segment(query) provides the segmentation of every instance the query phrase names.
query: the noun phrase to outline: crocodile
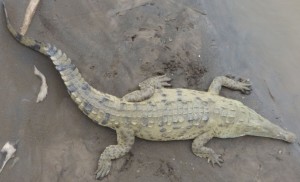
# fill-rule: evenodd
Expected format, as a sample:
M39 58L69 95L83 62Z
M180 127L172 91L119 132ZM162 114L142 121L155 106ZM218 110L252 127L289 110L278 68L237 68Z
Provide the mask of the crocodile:
M216 77L212 82L207 92L180 88L167 88L170 84L171 79L165 75L155 76L144 81L139 84L140 90L133 91L121 98L105 93L98 91L84 80L76 67L67 56L67 55L55 46L48 43L40 42L28 37L22 35L16 31L10 23L4 3L3 4L8 30L18 42L50 58L61 76L69 94L82 112L99 125L110 128L116 131L117 137L117 144L106 147L99 157L98 163L98 167L95 174L97 179L101 179L108 175L111 168L112 160L122 157L130 151L135 141L135 137L147 140L156 141L187 140L193 140L192 145L192 151L196 156L207 159L212 165L216 164L220 166L223 161L222 157L211 149L204 145L213 138L233 138L247 135L272 138L282 140L291 143L296 141L296 135L274 124L243 104L239 101L223 97L219 95L222 86L235 90L246 92L251 90L251 86L250 82L236 80L223 76Z

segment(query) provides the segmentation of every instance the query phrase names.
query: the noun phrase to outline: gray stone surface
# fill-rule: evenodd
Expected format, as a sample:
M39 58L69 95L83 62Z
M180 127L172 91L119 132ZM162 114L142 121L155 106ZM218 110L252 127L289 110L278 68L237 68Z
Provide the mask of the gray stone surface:
M300 107L299 87L298 83L300 63L300 27L298 22L300 18L300 3L296 0L285 1L277 0L218 1L174 0L166 1L124 0L117 2L106 0L101 1L89 0L54 0L41 2L28 34L36 39L52 43L64 50L78 67L85 78L97 89L114 95L121 96L136 88L138 83L148 77L160 73L168 73L173 79L172 86L199 89L207 89L209 84L215 76L229 73L250 78L253 84L254 91L249 97L224 89L222 95L240 100L273 122L289 129L299 137L300 133L299 113ZM0 18L0 102L0 141L1 147L8 140L20 139L17 155L20 159L11 169L10 162L0 175L0 181L24 182L39 181L96 181L94 174L100 152L108 145L116 143L115 131L95 125L79 111L69 97L61 79L47 58L20 45L10 36L6 29L3 16ZM225 161L222 168L213 168L204 160L193 155L191 151L191 141L165 142L153 142L138 139L130 154L114 162L111 172L104 181L226 181L298 181L300 177L300 143L290 144L275 140L253 137L243 137L235 139L214 139L209 144L215 151L222 154ZM27 1L17 0L10 0L6 2L11 21L15 27L20 27L24 16ZM49 93L45 101L39 104L34 103L41 82L33 73L33 64L45 75L49 86Z

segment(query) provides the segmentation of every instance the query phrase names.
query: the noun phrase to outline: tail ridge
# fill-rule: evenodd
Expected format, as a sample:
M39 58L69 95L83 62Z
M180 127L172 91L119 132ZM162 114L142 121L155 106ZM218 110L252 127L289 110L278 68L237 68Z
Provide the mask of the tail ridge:
M7 11L4 0L2 3L4 11L7 27L9 31L16 40L20 43L28 47L45 55L49 56L49 53L48 55L47 51L49 48L49 44L43 43L26 36L21 35L21 34L14 29L10 22Z

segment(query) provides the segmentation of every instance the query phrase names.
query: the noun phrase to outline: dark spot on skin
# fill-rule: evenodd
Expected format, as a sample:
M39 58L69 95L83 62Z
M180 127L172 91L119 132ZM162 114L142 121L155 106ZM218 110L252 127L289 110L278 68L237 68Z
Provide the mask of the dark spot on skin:
M90 112L92 111L93 107L90 103L86 102L85 101L83 110L84 114L89 115Z
M168 96L167 95L163 93L162 96L164 97Z
M152 111L153 109L153 107L152 102L147 102L148 106L148 111ZM149 114L149 113L148 112L148 114Z
M182 95L182 91L180 90L176 90L177 95L180 96Z
M188 117L188 121L190 121L188 122L193 121L194 118L192 114L189 114Z
M70 64L70 67L69 67L73 72L76 68L76 66L74 64Z
M147 125L148 127L148 119L146 118L142 118L142 125L146 127Z
M161 136L165 138L167 137L167 133L162 133Z
M167 130L165 128L161 128L160 131L161 132L165 132Z
M189 118L188 121L190 123L194 121L194 120Z
M203 105L207 106L209 104L207 103L209 102L205 101L204 100Z
M156 106L156 104L150 101L149 101L146 103L152 106Z
M131 121L130 117L125 117L124 122L127 126L128 125L132 122Z
M197 100L201 100L201 98L200 97L196 97Z
M182 100L182 98L177 98L177 101L181 102Z
M70 69L74 71L76 67L74 64L69 64L65 65L57 65L56 68L59 72L64 71L68 69Z
M166 107L167 106L172 104L171 103L170 101L168 102L169 101L165 102Z
M35 45L31 45L30 48L34 50L39 51L40 49L40 45L38 44L33 44Z
M67 86L67 88L70 94L71 93L72 93L76 91L77 89L78 88L73 85L75 84L69 84L71 85Z
M215 101L213 101L210 97L208 100L209 103L215 103Z
M82 87L80 87L84 90L90 90L91 89L88 83L83 83Z
M120 110L124 110L124 108L126 104L125 103L121 103L120 106Z
M164 122L162 121L160 121L158 126L160 127L164 126Z
M198 115L195 113L193 117L194 120L197 120L198 119Z
M137 110L139 109L138 106L138 105L139 104L135 103L133 105L136 111Z
M192 127L193 126L190 126L186 127L186 129L191 129Z
M224 124L220 124L217 126L222 127L227 126Z
M15 38L17 41L21 42L23 37L22 35L18 33Z
M156 90L159 94L163 94L163 93L162 89L158 89Z
M56 70L60 71L64 71L65 69L64 65L58 65L57 67L56 65Z
M99 101L100 104L102 104L108 101L109 99L103 96Z
M208 115L204 115L202 118L203 121L208 122L209 118Z
M101 124L106 125L107 124L110 117L110 114L109 113L105 113L105 115L103 121L102 120Z
M36 44L40 44L38 45L42 44L42 42L35 40Z
M49 56L52 56L56 54L58 50L55 46L51 45L48 51L47 52Z
M179 137L181 137L185 135L186 131L186 130L182 132L179 134Z

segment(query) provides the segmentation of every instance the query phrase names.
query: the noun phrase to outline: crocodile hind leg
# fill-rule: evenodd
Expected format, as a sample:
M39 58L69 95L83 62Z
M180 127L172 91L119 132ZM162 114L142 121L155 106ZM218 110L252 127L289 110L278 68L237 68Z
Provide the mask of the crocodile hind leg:
M123 99L129 102L138 102L143 101L150 98L154 93L156 88L157 89L162 88L162 87L171 86L168 82L171 81L171 78L170 78L165 75L160 75L162 76L156 76L148 79L144 81L139 84L140 90L137 90L127 94L123 97Z
M123 128L119 128L116 130L117 134L117 140L118 144L116 145L111 145L105 148L103 152L100 156L98 163L98 168L96 172L96 179L101 179L106 176L109 172L111 167L111 160L120 158L121 157L128 153L134 143L135 138L134 133L131 129Z
M216 154L212 149L204 146L209 140L213 138L213 135L210 133L205 133L195 138L192 144L192 150L195 155L202 158L207 158L209 163L211 162L214 167L214 164L218 164L220 167L223 160L221 157L221 155Z
M243 79L239 79L239 81L236 81L230 78L223 76L218 76L220 77L216 77L211 84L208 90L208 92L218 95L219 95L220 91L222 87L223 86L229 88L229 89L238 90L245 94L249 94L251 90L251 84L247 81Z

